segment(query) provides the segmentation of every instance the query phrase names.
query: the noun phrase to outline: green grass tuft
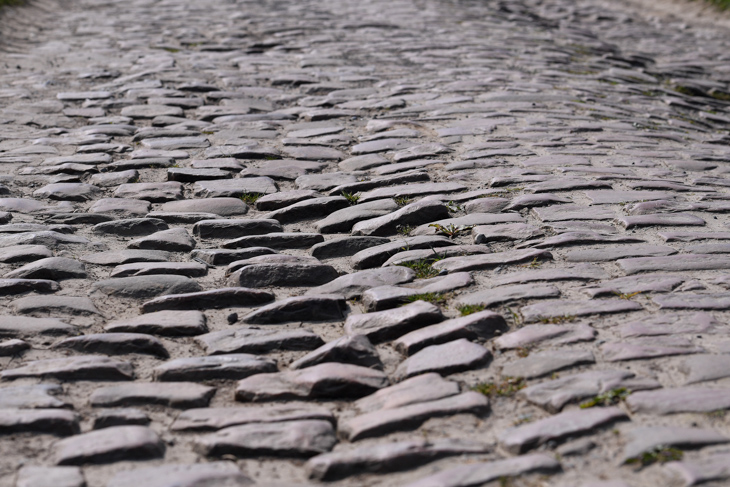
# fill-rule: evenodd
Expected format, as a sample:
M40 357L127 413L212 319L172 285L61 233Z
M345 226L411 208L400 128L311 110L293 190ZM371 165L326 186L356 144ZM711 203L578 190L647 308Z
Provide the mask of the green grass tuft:
M240 198L242 201L250 205L254 205L258 199L265 195L264 194L258 193L244 193Z
M463 305L457 307L457 311L458 310L462 316L466 316L475 313L483 311L486 307L483 305Z
M642 466L647 466L656 463L662 464L673 461L680 461L683 457L683 451L673 447L659 445L643 453L637 457L626 460L626 463L631 464L639 464Z
M403 304L408 304L417 301L425 301L437 305L445 305L447 298L443 294L439 293L422 293L420 294L412 295L405 298L406 303Z
M420 259L416 261L404 262L397 265L410 268L415 271L417 279L426 279L436 277L440 272L432 267L433 263L433 260L427 259Z
M470 389L489 397L499 396L500 397L511 397L526 386L524 379L520 377L506 377L500 382L485 382L479 383Z
M597 406L609 406L617 404L626 398L631 392L624 387L620 387L599 395L580 404L580 409L585 409Z

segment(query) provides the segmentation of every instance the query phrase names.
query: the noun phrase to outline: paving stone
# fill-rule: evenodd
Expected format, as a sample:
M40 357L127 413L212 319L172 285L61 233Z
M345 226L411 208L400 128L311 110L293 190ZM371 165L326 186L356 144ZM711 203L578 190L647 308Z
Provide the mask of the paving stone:
M342 294L348 299L359 296L368 289L379 286L386 285L395 285L410 282L415 278L415 272L411 269L403 267L372 269L356 272L343 276L337 278L325 284L307 291L307 294Z
M216 431L233 426L254 423L287 423L291 421L310 420L323 420L334 424L335 419L330 410L324 407L302 403L295 403L286 405L268 404L264 407L247 406L242 407L207 408L189 409L180 413L170 428L175 431Z
M55 397L63 392L62 386L54 384L37 384L35 385L30 385L12 386L0 388L0 408L5 409L32 409L65 408L69 404Z
M7 263L14 263L34 261L40 259L51 257L53 256L52 252L46 247L42 245L18 245L16 246L10 246L0 249L0 262Z
M159 381L196 381L218 379L240 379L260 373L272 373L278 370L274 360L247 354L228 354L223 355L204 357L190 357L171 360L159 366L154 369L155 379Z
M676 355L682 355L706 352L704 348L694 345L688 339L681 337L653 337L651 338L637 338L630 341L626 341L609 343L604 344L601 348L604 360L611 362L639 359L645 359Z
M270 264L260 263L252 263L241 268L230 275L227 281L229 286L242 286L255 288L276 286L283 287L320 286L338 278L339 274L335 268L326 264L302 263L281 263L275 262ZM318 294L330 294L328 293L314 293Z
M59 436L68 436L76 434L80 432L78 416L72 412L58 409L1 409L2 413L0 416L0 433L4 434L21 433L40 433L51 434Z
M381 266L392 256L407 249L413 250L437 248L454 245L454 242L445 237L435 236L418 236L399 239L365 249L353 255L353 267L356 269L367 269Z
M356 223L386 215L398 210L398 205L391 199L382 199L347 207L328 213L327 216L316 224L317 230L327 234L332 233L349 232Z
M92 292L99 292L106 295L111 296L127 298L151 298L162 295L191 293L203 291L200 286L196 281L184 276L168 275L153 275L151 276L137 276L96 281L92 287Z
M433 264L433 268L439 271L448 271L449 273L488 269L510 264L517 264L523 262L529 262L535 260L552 259L552 254L547 251L534 249L532 250L513 250L488 254L483 254L460 257L450 257L439 261Z
M667 256L676 254L677 250L668 246L637 244L633 245L629 244L611 248L603 247L592 249L569 250L565 255L565 260L571 262L603 262L636 257L652 257Z
M524 475L533 473L550 474L560 470L560 463L551 456L541 453L537 453L528 455L482 463L476 463L447 469L409 484L405 487L472 487L504 478L518 477Z
M30 344L22 340L18 339L13 339L0 342L0 356L11 356L18 355L32 348Z
M540 303L523 307L520 311L527 322L537 321L543 319L557 318L568 316L586 316L596 314L606 314L640 310L644 308L638 303L633 301L622 299L605 299L601 300L580 301L576 300L565 300L551 301L548 303Z
M121 185L115 190L114 195L117 198L121 198L145 200L153 203L157 203L183 199L182 186L180 182L165 182L163 183L130 183Z
M84 264L73 259L58 257L48 257L25 265L5 275L5 277L13 279L44 279L57 281L65 279L82 279L88 277Z
M211 239L216 238L234 238L251 235L258 235L284 231L279 223L274 219L266 218L268 219L248 219L204 220L198 221L193 227L193 234L201 238Z
M388 341L425 326L440 322L444 319L440 309L435 305L421 301L417 301L397 309L357 315L350 315L345 322L345 332L349 334L361 334L367 336L372 342L377 343Z
M172 256L169 252L150 250L124 250L116 252L102 252L98 253L81 255L79 258L82 262L98 265L119 265L140 262L167 262L171 260Z
M207 291L165 295L147 301L142 304L142 312L149 313L156 311L178 310L219 309L223 308L257 306L274 300L274 294L269 292L255 289L236 287L238 288L224 288ZM180 315L180 313L173 313L173 315Z
M195 259L201 260L212 266L217 266L230 264L234 262L259 256L276 254L275 250L264 247L254 247L252 248L232 250L222 249L199 249L195 250L191 253L191 257Z
M429 200L425 200L407 205L400 209L385 215L356 223L352 228L352 235L359 236L386 236L396 234L399 226L413 226L431 222L448 217L448 209L441 202Z
M22 233L11 235L4 237L0 237L0 248L15 247L23 245L38 246L43 246L52 249L75 248L78 246L84 247L91 243L89 240L84 237L72 235L68 235L53 231L39 231L41 232Z
M621 464L631 460L639 458L642 453L650 452L659 447L701 448L708 445L727 443L730 439L716 431L707 429L679 427L673 426L647 426L643 427L634 427L626 432L626 445L620 459Z
M127 218L145 216L150 210L151 206L150 202L139 199L121 198L104 198L98 200L89 208L89 212L94 213L102 213L115 215Z
M545 342L554 345L559 345L593 340L597 333L591 326L582 323L575 325L556 325L552 324L542 325L526 325L515 331L506 334L495 339L494 343L498 348L505 349L523 348L530 345Z
M130 380L134 379L133 367L131 363L106 357L90 355L32 361L23 366L17 368L4 370L0 375L1 379L12 380L28 377L45 378L55 378L61 380Z
M728 468L728 454L725 452L718 452L709 454L703 458L667 463L667 468L679 474L684 482L684 485L691 486L714 481L722 481L730 478L730 472Z
M248 210L248 206L239 198L219 197L214 198L209 198L189 200L171 201L161 204L161 211L182 213L197 212L210 213L225 217L237 216L246 214Z
M575 204L562 204L539 208L534 208L530 211L540 220L544 222L556 222L574 220L610 220L616 218L616 213L614 209L603 207L586 207Z
M557 287L550 285L544 285L526 284L522 285L506 286L487 290L475 293L459 298L458 303L461 305L482 305L486 307L490 307L502 303L526 299L539 299L552 298L560 296L560 292Z
M686 359L680 364L679 369L686 377L685 384L692 384L725 378L728 376L728 357L724 355L702 355L695 355Z
M269 194L277 192L278 188L276 184L271 178L265 177L250 177L248 178L242 178L226 180L199 181L195 183L194 191L195 197L208 198L224 198L241 197L247 194Z
M45 293L51 293L60 290L60 286L56 281L41 279L0 279L0 295L4 296L22 294L30 292Z
M106 355L129 354L133 353L140 354L147 354L165 358L169 357L169 353L163 344L156 338L149 335L137 333L102 333L100 334L91 334L67 338L53 344L52 348L57 349L68 349L83 353L97 353Z
M195 443L195 449L199 454L210 457L219 457L225 455L231 455L242 458L260 455L287 457L308 457L330 451L337 442L334 429L330 422L317 420L306 420L281 423L256 423L229 427L199 438Z
M325 294L323 295L314 295L286 298L262 307L246 315L242 320L247 323L264 324L274 324L301 321L330 321L343 319L346 306L344 296L335 294Z
M535 226L521 223L513 223L515 224L495 225L481 225L477 226L472 229L472 235L476 244L484 244L490 242L522 240L526 240L542 236L544 232Z
M246 248L253 247L264 247L277 250L284 249L307 249L315 245L324 241L324 237L319 233L280 232L262 235L247 236L227 241L222 243L221 247L228 249Z
M726 309L730 298L727 294L723 293L710 294L690 293L673 293L666 296L658 296L653 299L660 307L660 309L714 309L719 310Z
M257 328L240 327L235 329L213 332L198 337L197 341L204 347L209 355L233 353L265 353L276 350L313 350L324 345L324 341L317 335L307 329L293 330L264 330Z
M96 225L92 228L92 232L99 234L109 234L123 236L140 236L149 235L159 231L166 230L170 227L162 220L155 218L139 218L137 219L132 219L118 220L100 223Z
M140 410L132 408L124 408L108 411L103 411L95 417L93 427L94 431L95 430L118 426L133 425L139 425L144 426L148 425L151 421L147 414Z
M57 183L55 184L50 184L34 191L33 195L40 198L46 198L54 200L73 201L86 201L91 200L101 195L101 189L92 185L81 183Z
M194 262L142 262L138 263L123 264L114 267L110 273L109 277L118 278L134 276L157 275L181 275L189 277L201 277L206 275L208 271L207 265Z
M658 315L636 321L625 323L619 326L619 330L621 337L635 337L665 335L692 334L701 334L705 333L710 334L716 333L721 328L721 324L709 313L700 312L690 315L678 314Z
M90 299L85 297L57 296L29 296L15 300L12 304L18 313L25 314L33 314L56 313L71 315L92 316L101 314Z
M663 389L652 391L642 391L632 394L627 398L626 403L631 412L636 413L662 415L686 412L709 412L723 410L730 408L730 395L727 390L693 386Z
M188 233L184 228L174 228L167 230L163 230L132 241L128 244L128 248L135 249L168 251L173 252L189 252L196 246L196 242Z
M580 365L595 363L595 358L592 352L580 350L562 350L558 351L545 351L532 353L527 357L513 361L502 366L501 375L508 377L518 377L530 379L547 375L556 371Z
M324 363L294 371L288 371L270 374L258 374L239 381L236 390L236 400L246 402L250 401L255 402L279 400L355 397L362 397L388 385L388 378L382 372L366 367L342 363Z
M93 391L89 398L89 404L94 407L110 407L155 404L176 408L184 409L207 406L215 392L215 388L189 382L174 382L170 383L150 382L135 382L122 385L100 387Z
M77 467L52 467L32 466L28 465L21 468L18 472L16 483L16 487L84 487L86 482L81 469Z
M394 408L378 410L355 417L341 424L339 428L341 434L351 442L366 438L376 437L399 431L416 429L429 418L448 416L467 413L482 415L489 408L489 401L484 395L471 391L440 399L416 403Z
M77 328L62 321L56 318L37 318L21 316L4 315L0 315L0 336L5 337L32 337L40 335L58 336L59 335L67 335L76 333Z
M491 358L491 353L482 346L462 338L439 345L432 345L424 348L402 362L398 367L393 376L395 380L401 380L427 372L436 372L443 375L448 375L485 366Z
M110 463L123 460L145 460L164 457L165 445L157 434L148 427L132 425L108 428L78 435L57 442L54 446L54 462L58 465L77 465Z
M656 389L661 385L652 379L635 379L633 372L616 370L602 370L598 371L590 371L562 377L528 387L517 393L526 400L543 408L552 413L562 410L567 404L589 398L620 388L625 388L631 391L640 391L644 389Z
M507 274L503 277L493 279L491 283L495 286L541 281L585 280L599 280L606 279L608 276L604 270L598 266L589 264L578 265L561 269L551 269L524 271Z
M362 447L346 451L341 451L321 454L309 460L306 465L307 472L310 479L322 481L337 480L351 476L358 472L376 473L381 474L407 470L445 457L487 453L492 449L487 446L465 441L452 439L430 441L422 440L407 441L395 443Z
M144 333L163 336L191 336L203 334L208 332L205 315L199 311L158 311L134 317L129 319L117 320L108 323L105 327L106 332L119 333Z
M628 203L640 201L646 201L672 199L676 196L671 193L656 191L642 191L598 190L596 191L586 191L584 195L594 204L613 204Z
M361 302L368 312L377 311L393 308L406 303L416 295L426 293L446 293L454 290L472 285L474 281L469 272L460 272L423 280L419 280L409 284L403 285L409 287L383 286L372 288L364 292L361 297Z
M618 407L609 407L607 408L592 408L574 411L567 411L548 418L542 419L529 424L518 426L502 433L499 438L500 445L506 450L514 454L524 453L550 441L557 441L569 437L587 433L598 427L620 420L628 419L626 413Z
M430 346L449 342L453 340L464 339L473 341L489 339L509 329L502 315L489 311L482 311L462 317L448 320L413 331L401 337L394 342L396 349L402 353L410 355Z
M378 352L368 339L365 336L359 335L353 336L345 336L332 341L296 360L289 365L290 369L296 370L328 362L345 363L382 370L383 368Z
M323 259L352 256L363 250L388 243L390 239L383 237L342 237L315 244L311 249L312 256L318 259Z
M234 463L227 461L190 464L170 464L159 466L139 468L129 471L123 471L115 474L107 484L107 487L132 487L144 484L150 487L193 487L206 484L211 484L234 487L241 487L253 485L253 481L241 472Z

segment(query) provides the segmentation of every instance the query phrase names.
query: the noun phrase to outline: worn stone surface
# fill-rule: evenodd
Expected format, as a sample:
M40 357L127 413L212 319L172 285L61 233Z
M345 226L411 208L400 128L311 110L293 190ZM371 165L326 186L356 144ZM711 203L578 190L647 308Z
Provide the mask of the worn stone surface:
M94 431L62 440L54 445L54 462L59 465L79 465L99 463L109 463L121 460L145 460L163 457L165 450L164 443L154 431L146 426L121 426Z
M366 336L375 343L391 340L419 328L442 321L444 317L440 309L434 305L420 300L397 309L357 315L350 315L345 322L345 331L349 334L361 334Z
M234 463L226 461L195 464L172 464L150 467L142 467L120 472L114 475L106 487L135 487L143 484L152 487L194 487L199 485L212 484L234 487L241 487L253 485L253 481L241 472Z

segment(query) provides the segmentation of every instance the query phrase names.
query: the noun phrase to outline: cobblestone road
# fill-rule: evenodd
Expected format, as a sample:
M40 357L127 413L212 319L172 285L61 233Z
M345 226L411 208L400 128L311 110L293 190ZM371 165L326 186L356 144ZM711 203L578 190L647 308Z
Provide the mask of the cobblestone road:
M730 37L727 30L643 14L617 2L554 0L360 0L152 1L44 0L0 15L0 485L21 487L404 486L413 487L522 486L610 487L730 485L730 164Z

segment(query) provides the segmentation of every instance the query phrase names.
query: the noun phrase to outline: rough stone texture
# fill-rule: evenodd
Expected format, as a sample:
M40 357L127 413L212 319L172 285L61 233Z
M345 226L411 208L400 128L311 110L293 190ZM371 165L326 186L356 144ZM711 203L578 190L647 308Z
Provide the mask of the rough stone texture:
M81 465L93 463L108 463L123 460L145 460L163 457L165 450L164 443L154 431L145 426L121 426L94 431L62 440L54 445L54 462L59 465Z

